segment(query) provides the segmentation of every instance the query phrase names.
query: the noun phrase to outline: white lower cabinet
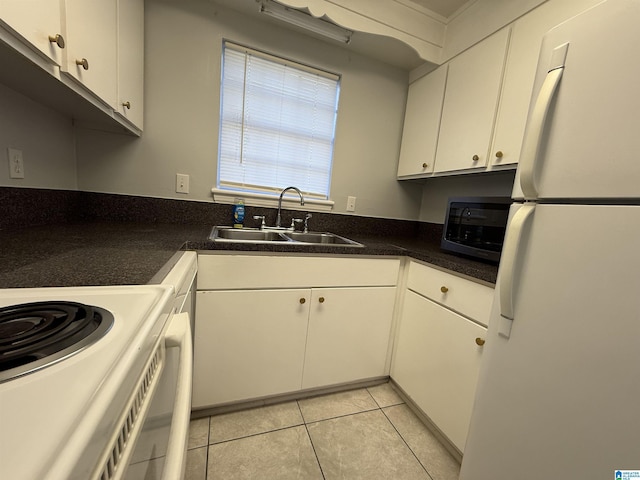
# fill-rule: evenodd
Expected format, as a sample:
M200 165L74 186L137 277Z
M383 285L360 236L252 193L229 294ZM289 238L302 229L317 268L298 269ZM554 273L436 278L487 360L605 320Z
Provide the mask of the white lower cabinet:
M396 258L371 259L234 255L202 255L199 259L199 273L196 303L195 348L192 407L200 408L294 392L304 389L327 386L389 375L387 363L400 260Z
M459 450L463 451L469 423L481 357L482 347L476 344L476 338L484 338L486 329L449 310L409 290L405 298L402 323L397 342L397 350L392 371L392 377L433 422L452 442Z
M198 291L196 299L195 355L192 406L196 408L294 391L300 389L303 366L309 309L310 290L289 290L221 291Z
M370 378L387 375L385 369L396 291L396 287L377 287L373 288L340 288L314 289L311 294L311 300L307 341L302 382L302 389L349 382L354 380Z
M391 372L391 377L461 453L464 449L481 360L486 327L467 317L470 312L477 313L476 305L484 305L489 308L494 289L456 276L457 282L452 286L450 274L417 263L411 262L398 330ZM454 297L476 299L467 307ZM430 283L442 284L442 290L432 291ZM455 304L463 315L451 310L447 303ZM418 281L430 277L430 282Z

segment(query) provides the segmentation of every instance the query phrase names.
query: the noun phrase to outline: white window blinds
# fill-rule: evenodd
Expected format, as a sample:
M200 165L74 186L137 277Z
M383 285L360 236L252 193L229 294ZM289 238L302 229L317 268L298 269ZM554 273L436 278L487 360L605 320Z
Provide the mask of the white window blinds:
M221 111L218 180L218 188L262 192L278 192L287 186L297 186L308 196L327 200L329 193L339 86L338 76L226 42L223 49L223 70L221 92Z

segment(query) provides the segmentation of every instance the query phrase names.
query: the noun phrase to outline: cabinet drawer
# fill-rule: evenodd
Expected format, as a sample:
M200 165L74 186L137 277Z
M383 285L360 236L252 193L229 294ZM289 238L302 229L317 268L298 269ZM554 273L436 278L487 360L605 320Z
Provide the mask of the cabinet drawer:
M493 298L494 289L457 276L412 261L409 266L407 288L476 321L487 327Z
M197 290L269 288L294 288L348 286L396 286L400 262L399 258L359 258L313 257L200 254L198 258L198 269Z

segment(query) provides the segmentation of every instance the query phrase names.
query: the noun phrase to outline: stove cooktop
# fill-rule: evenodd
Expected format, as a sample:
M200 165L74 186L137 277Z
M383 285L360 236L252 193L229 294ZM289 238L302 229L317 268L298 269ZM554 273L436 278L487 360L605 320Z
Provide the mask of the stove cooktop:
M133 286L15 289L0 290L0 310L12 313L17 305L36 305L35 311L45 315L19 314L20 320L6 322L3 328L18 336L45 328L45 324L58 325L52 329L66 332L67 314L78 308L80 324L87 323L93 335L100 327L94 329L96 311L100 316L114 317L110 326L100 339L37 370L0 383L0 478L87 479L110 438L105 432L115 432L118 420L153 349L171 312L174 288L157 285ZM52 301L59 306L47 307Z
M42 301L9 306L0 308L0 383L42 369L78 352L104 336L113 324L114 318L110 311L95 306L69 301Z

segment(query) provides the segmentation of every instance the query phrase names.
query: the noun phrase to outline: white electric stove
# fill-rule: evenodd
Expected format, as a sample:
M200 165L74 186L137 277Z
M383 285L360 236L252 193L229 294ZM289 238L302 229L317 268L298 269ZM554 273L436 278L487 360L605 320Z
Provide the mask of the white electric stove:
M139 420L144 416L148 396L152 396L156 380L164 365L164 338L174 309L174 287L167 285L22 289L0 289L0 334L3 328L1 311L9 311L8 306L49 301L67 302L98 307L98 316L105 317L99 323L112 320L112 325L99 327L103 335L74 353L66 350L50 364L37 359L35 370L19 365L23 360L10 360L7 367L18 376L8 379L0 376L0 478L16 480L65 480L97 478L103 480L121 477L122 463L127 462L127 442L135 443ZM4 324L5 333L14 334L21 340L28 330L38 328L41 323L57 321L55 314L45 314L45 319L34 319L30 312L21 321L11 317Z

